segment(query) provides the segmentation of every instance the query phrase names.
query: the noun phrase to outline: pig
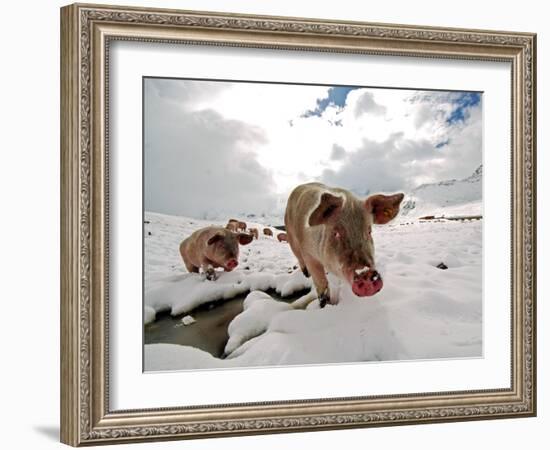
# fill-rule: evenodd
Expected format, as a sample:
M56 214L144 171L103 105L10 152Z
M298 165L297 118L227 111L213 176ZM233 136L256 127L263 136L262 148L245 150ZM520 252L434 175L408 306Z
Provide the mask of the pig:
M278 241L281 242L286 242L288 241L286 233L279 233L277 236Z
M273 236L273 233L271 229L269 228L264 228L263 230L263 234L267 236Z
M239 230L238 222L229 221L225 227L225 229L235 232L238 232Z
M215 280L217 276L214 268L223 267L225 271L230 272L238 266L239 245L247 245L253 240L252 236L246 233L236 233L221 227L208 226L195 231L187 238L181 242L179 249L185 266L190 273L198 273L201 267L209 280Z
M320 183L301 184L293 190L289 197L285 213L285 223L288 241L303 273L307 278L311 275L319 300L320 306L324 307L327 303L336 304L338 299L331 297L326 272L330 272L351 285L354 294L361 297L374 295L382 289L383 281L376 270L372 232L372 224L386 224L398 214L404 193L389 195L372 195L364 200L360 200L347 190L328 187Z
M229 220L225 228L230 230L233 231L241 231L245 232L247 227L247 223L234 219L229 219Z
M257 228L249 228L248 231L248 233L252 235L255 239L258 239L259 237L259 232Z

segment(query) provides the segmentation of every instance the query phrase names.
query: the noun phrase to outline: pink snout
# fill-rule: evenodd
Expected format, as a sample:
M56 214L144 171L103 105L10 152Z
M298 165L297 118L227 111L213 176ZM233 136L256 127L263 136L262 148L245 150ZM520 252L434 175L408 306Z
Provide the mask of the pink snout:
M238 266L238 261L235 259L232 259L228 260L225 266L225 267L227 271L231 271L232 270Z
M355 295L362 297L367 296L371 296L377 293L382 289L383 285L383 281L378 272L374 271L369 271L365 274L360 276L356 276L353 281L352 286L352 290Z

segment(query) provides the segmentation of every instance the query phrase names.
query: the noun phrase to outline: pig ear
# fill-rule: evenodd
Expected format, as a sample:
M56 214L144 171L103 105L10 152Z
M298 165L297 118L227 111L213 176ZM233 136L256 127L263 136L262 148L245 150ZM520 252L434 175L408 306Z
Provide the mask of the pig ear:
M336 217L341 213L343 201L342 197L335 196L326 192L321 195L320 202L316 209L312 212L309 218L309 225L314 226L326 223L330 220Z
M239 244L244 245L246 245L253 241L253 237L251 234L245 233L239 233L238 237L239 243Z
M207 242L208 245L212 245L219 241L223 239L224 237L222 234L218 233L217 233L211 237Z
M366 208L372 212L375 224L384 224L395 218L399 211L400 204L404 197L403 192L398 194L390 195L389 196L380 194L368 197L365 202Z

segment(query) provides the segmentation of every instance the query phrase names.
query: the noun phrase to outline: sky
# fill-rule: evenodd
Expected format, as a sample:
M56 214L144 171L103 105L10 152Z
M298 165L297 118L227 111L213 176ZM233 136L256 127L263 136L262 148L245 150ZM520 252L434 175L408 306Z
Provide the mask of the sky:
M408 192L420 184L468 177L482 162L482 97L481 93L331 86L145 78L144 84L144 207L148 211L206 219L234 215L282 215L290 191L299 184L314 181L348 189L361 197L376 193Z

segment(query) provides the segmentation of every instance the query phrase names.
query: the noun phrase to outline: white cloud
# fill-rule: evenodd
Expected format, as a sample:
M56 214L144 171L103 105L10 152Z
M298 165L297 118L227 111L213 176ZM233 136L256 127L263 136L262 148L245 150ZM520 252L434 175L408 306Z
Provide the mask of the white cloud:
M346 153L345 149L341 146L337 144L333 144L332 151L330 156L331 160L335 161L344 159L346 155Z
M330 87L252 83L211 82L179 80L153 80L146 93L147 103L145 157L146 207L156 211L194 215L215 211L270 212L284 208L284 200L294 185L314 180L349 188L361 195L366 192L408 190L421 183L468 176L482 162L481 104L464 105L457 115L460 93L381 89L355 89L348 93L345 105L330 104L317 115L304 116L304 112L315 110L318 100L326 98ZM449 120L454 112L460 120Z
M208 109L193 111L190 105L185 104L186 96L171 96L167 99L159 92L155 81L147 84L146 92L144 159L145 175L145 209L153 211L207 218L219 215L252 211L270 211L275 207L274 182L270 170L260 165L257 160L256 149L266 143L264 130L239 121L224 119L218 112Z
M367 114L384 115L386 112L386 107L377 103L374 99L373 93L368 91L363 91L357 99L355 103L354 112L356 118L363 114Z
M463 109L464 120L448 121L456 107L461 93L408 91L383 89L362 89L351 92L348 96L345 108L328 112L331 121L339 120L346 131L344 138L334 143L345 150L347 158L321 174L318 178L323 182L352 189L358 194L377 191L409 190L422 183L452 178L462 178L471 174L482 162L481 105L477 104ZM384 114L355 114L358 106L362 107L365 98L385 108Z

